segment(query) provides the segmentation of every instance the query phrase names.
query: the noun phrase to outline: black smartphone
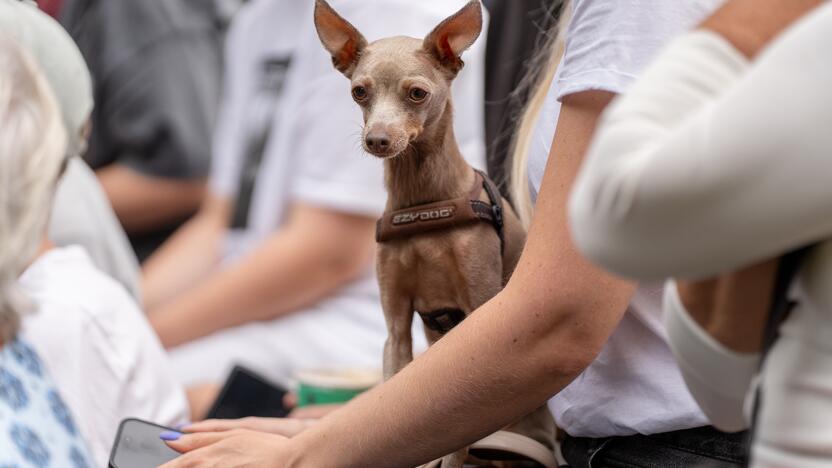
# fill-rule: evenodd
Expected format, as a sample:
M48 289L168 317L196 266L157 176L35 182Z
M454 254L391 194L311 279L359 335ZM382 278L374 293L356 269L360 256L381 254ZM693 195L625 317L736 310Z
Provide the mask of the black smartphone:
M237 419L247 417L286 417L291 410L284 405L284 398L287 394L287 390L270 382L252 371L241 366L235 366L215 402L205 418L210 419Z
M159 438L162 432L174 430L169 428L137 419L130 418L121 422L111 453L109 464L110 468L155 468L178 457L180 454L168 446Z

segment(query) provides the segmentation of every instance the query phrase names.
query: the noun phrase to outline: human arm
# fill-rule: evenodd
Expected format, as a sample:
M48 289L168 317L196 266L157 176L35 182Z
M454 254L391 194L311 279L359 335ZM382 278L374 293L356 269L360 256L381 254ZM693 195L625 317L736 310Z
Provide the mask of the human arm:
M717 278L694 282L670 281L665 289L665 314L670 346L676 356L682 374L693 396L714 425L722 430L737 431L749 427L744 412L745 399L753 378L758 372L763 327L768 314L771 289L778 262L773 259ZM701 54L687 64L693 68L676 67L677 76L666 75L659 86L666 86L675 79L686 93L696 89L702 101L678 106L679 119L658 118L649 122L656 127L664 125L692 131L684 113L694 115L740 81L745 67L738 55L752 57L791 21L819 2L794 2L779 10L770 5L762 5L762 10L750 9L748 1L733 1L704 23L704 27L717 32L731 43L697 44L688 40L688 45L701 52L711 50L715 62L708 64ZM634 249L632 262L641 261L649 254L642 251L656 247L649 237L645 235L637 247L613 238L605 239L610 249ZM692 210L687 205L674 212L667 210L668 220L664 222L655 221L650 229L653 235L669 235L663 228L678 216L688 216ZM660 136L655 143L648 139L661 133L638 133L648 151L654 151L664 143ZM691 247L680 244L665 260L677 260ZM688 168L688 182L697 181L700 174L712 175L707 171ZM724 220L700 226L723 234ZM656 193L647 206L639 205L637 209L650 209L660 197L667 197L668 193ZM626 213L644 200L640 198L630 205L616 206L620 213ZM681 57L690 51L678 44L666 54L677 54ZM678 102L679 91L664 97L663 105ZM597 209L607 202L602 194L593 200ZM711 257L694 250L697 261L709 261ZM723 125L714 127L725 131L736 130L736 126ZM606 188L603 181L592 187L600 193ZM602 177L616 177L616 169L606 168L609 172ZM701 72L708 74L704 86L699 80ZM764 15L761 19L759 13L779 11L780 15ZM715 196L706 206L722 202ZM679 157L679 153L663 155L669 158ZM721 157L728 159L735 155L722 153ZM764 258L750 258L748 263ZM712 115L720 115L720 111L712 111ZM737 261L732 267L740 268Z
M753 59L788 27L815 8L822 4L824 0L731 0L702 23L700 28L712 31L720 35L733 45L739 52L749 59Z
M184 225L143 264L142 283L145 309L152 311L193 287L214 271L221 258L221 247L230 215L230 203L227 199L214 195L208 195L200 211Z
M370 267L374 252L374 220L365 216L346 214L304 203L296 203L290 209L287 222L260 246L236 263L206 279L190 290L150 311L150 320L166 347L173 347L223 329L255 321L271 320L298 310L319 301L364 272Z
M125 165L115 163L95 172L119 220L126 231L132 234L141 234L176 222L191 215L197 210L205 192L205 183L204 179L190 180L181 180L143 174Z
M774 259L713 279L697 282L676 282L669 284L668 296L677 296L671 309L676 309L677 314L691 317L690 328L700 327L721 346L727 347L727 351L739 352L748 355L759 352L762 345L762 331L770 306L771 296L758 292L772 290L780 259ZM734 0L702 24L704 28L709 29L721 35L746 57L754 57L778 35L783 29L821 3L815 0L787 3L786 8L768 9L776 5L762 5L764 10L755 10L749 0ZM760 11L777 11L778 15L760 15ZM731 313L737 310L744 310L743 314Z
M592 91L564 97L560 120L526 250L507 287L396 376L321 421L286 444L277 443L262 462L284 466L374 466L381 460L396 466L414 465L445 455L526 415L566 386L592 362L621 319L635 287L600 271L581 258L570 242L566 222L566 200L599 114L612 97L608 92ZM221 460L231 447L245 447L258 441L228 434L231 438L185 456L170 466L185 466L190 461L203 462ZM187 435L173 447L190 451L216 439L194 439Z
M817 93L830 79L832 69L813 47L802 43L810 37L796 38L794 32L776 44L749 70L745 57L727 41L713 32L696 32L676 42L644 75L630 93L612 106L601 127L570 204L574 233L582 251L590 258L613 271L637 278L663 278L669 276L701 278L733 270L812 242L832 232L832 223L826 204L832 188L824 178L830 135L819 125L804 125L830 119L829 108L820 104ZM818 28L808 35L824 33Z

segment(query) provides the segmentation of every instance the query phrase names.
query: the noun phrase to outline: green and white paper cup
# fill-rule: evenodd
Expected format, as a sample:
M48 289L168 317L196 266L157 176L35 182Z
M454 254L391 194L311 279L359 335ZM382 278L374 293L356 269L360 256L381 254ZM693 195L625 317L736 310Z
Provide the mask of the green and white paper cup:
M303 407L313 405L321 405L345 403L380 383L382 379L380 373L363 370L309 370L299 372L295 374L294 382L298 399L298 406Z

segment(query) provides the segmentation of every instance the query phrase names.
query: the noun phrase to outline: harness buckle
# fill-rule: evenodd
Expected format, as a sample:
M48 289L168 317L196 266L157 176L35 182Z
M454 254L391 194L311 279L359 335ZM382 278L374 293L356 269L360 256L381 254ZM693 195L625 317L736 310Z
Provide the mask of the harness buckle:
M443 335L447 334L449 332L466 318L466 314L461 309L442 309L429 313L418 312L425 326L429 329Z
M491 207L495 225L499 231L502 231L504 225L503 210L501 206L497 203L492 203Z

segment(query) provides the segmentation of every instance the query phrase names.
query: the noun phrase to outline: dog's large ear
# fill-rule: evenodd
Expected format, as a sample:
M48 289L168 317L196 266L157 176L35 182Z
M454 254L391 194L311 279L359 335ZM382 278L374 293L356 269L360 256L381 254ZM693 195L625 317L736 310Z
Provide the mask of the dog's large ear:
M324 48L332 55L333 66L349 78L352 76L361 54L367 46L367 41L355 27L343 18L324 0L316 0L314 18L317 31Z
M461 58L462 53L474 44L481 32L483 25L483 19L482 6L480 0L472 0L459 11L439 24L424 40L424 49L438 60L440 64L456 75L463 68L464 64Z

